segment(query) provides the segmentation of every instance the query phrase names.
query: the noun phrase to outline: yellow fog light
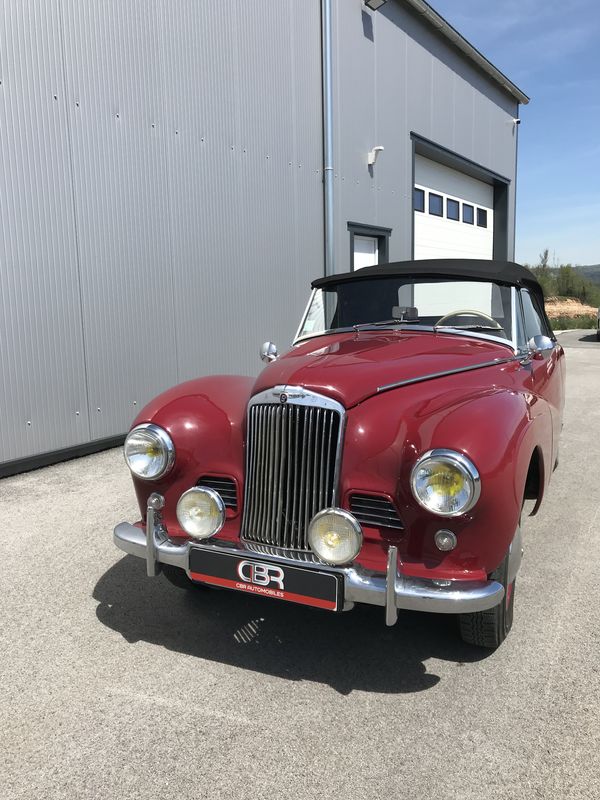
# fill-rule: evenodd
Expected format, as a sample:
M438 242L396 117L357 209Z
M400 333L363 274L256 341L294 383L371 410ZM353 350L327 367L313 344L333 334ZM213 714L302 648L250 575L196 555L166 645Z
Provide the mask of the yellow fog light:
M411 486L414 497L425 509L441 516L456 516L464 513L472 508L479 498L481 487L479 473L471 461L462 454L451 450L436 449L425 453L414 465L411 475Z
M323 510L315 515L308 526L308 539L311 549L322 562L333 565L347 564L356 558L362 546L362 529L357 520L348 512L341 509L332 508Z
M225 509L223 501L218 493L208 488L193 487L182 494L177 504L176 512L178 521L184 531L194 538L200 540L209 538L219 532L223 526L225 519Z

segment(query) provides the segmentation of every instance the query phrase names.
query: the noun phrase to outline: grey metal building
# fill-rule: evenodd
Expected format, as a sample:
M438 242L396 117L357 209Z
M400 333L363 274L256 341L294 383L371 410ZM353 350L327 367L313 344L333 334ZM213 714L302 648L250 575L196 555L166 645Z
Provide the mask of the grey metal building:
M499 258L513 257L518 107L529 99L422 0L391 0L366 4L359 0L290 0L267 4L253 0L223 0L214 4L180 0L6 0L0 24L0 474L116 442L144 403L164 388L200 374L258 371L258 346L269 337L284 347L291 339L307 297L309 281L325 271L341 271L379 261L444 254Z

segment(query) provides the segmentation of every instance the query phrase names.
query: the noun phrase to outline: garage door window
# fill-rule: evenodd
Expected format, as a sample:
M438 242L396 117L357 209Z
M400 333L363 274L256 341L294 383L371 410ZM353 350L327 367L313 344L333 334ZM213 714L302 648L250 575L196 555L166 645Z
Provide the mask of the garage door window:
M459 215L460 205L458 201L451 199L447 199L447 218L449 219L459 221Z
M443 200L442 196L431 192L429 194L429 213L435 216L443 217Z
M472 225L474 224L474 206L464 203L463 206L463 222Z
M477 210L477 223L478 227L487 228L487 210L479 208Z
M415 188L414 191L414 211L425 212L425 193L423 189Z

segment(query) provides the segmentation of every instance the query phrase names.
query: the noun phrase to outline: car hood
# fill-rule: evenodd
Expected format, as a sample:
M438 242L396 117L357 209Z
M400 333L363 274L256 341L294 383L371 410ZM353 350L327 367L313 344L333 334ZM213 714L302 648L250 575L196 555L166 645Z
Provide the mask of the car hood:
M512 351L509 346L473 337L431 332L398 330L382 332L365 331L319 336L298 344L263 370L255 383L252 395L278 385L299 386L329 396L349 408L376 394L381 387L396 383L426 380L448 371L466 371L499 359L511 359Z

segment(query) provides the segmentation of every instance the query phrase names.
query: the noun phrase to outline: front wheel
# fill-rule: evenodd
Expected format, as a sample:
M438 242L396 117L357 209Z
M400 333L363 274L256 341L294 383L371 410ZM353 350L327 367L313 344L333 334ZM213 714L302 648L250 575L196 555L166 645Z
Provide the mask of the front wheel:
M490 580L496 580L505 587L505 595L501 603L494 607L484 611L459 615L459 624L461 637L466 643L489 649L495 649L504 641L512 627L516 578L507 586L509 554L508 552L499 567L489 575Z

